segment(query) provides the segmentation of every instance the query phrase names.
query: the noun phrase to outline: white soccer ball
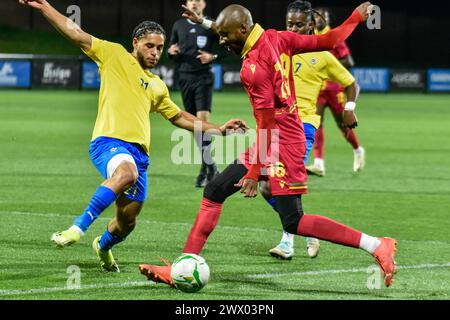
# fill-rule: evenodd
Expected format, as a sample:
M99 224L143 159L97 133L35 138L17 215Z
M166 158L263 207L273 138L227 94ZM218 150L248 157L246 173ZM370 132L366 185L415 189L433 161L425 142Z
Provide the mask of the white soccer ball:
M171 272L171 277L176 288L184 292L192 293L200 290L208 283L210 275L210 271L205 259L198 255L194 254L183 254L174 261L172 265Z

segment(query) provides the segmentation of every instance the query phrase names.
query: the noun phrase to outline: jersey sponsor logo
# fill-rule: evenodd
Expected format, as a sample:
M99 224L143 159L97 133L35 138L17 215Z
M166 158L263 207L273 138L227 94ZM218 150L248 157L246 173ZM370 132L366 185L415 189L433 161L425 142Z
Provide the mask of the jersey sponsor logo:
M197 46L200 48L204 48L206 46L207 42L207 37L205 36L197 36Z

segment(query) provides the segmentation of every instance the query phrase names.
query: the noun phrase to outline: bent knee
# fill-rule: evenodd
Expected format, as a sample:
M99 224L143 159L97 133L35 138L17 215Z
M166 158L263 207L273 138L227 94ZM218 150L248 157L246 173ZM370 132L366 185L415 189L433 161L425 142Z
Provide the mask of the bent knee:
M136 183L138 179L139 175L136 166L132 163L124 161L117 169L112 178L111 179L115 180L118 184L122 186L123 188L130 187Z
M219 190L220 188L214 178L212 181L211 181L205 186L203 194L204 198L205 198L212 201L221 203L222 202L224 201L223 197L220 194Z
M207 184L204 190L203 197L211 201L219 203L223 203L226 199L228 197L227 192L227 188L217 176L214 179Z

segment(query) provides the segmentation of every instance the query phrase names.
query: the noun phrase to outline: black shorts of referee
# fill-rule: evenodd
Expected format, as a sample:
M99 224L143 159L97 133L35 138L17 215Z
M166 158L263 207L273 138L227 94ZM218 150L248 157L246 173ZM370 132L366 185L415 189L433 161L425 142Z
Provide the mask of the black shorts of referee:
M211 112L212 98L214 83L214 74L209 69L201 72L180 72L178 81L181 92L185 110L191 114L196 115L198 112L205 111Z

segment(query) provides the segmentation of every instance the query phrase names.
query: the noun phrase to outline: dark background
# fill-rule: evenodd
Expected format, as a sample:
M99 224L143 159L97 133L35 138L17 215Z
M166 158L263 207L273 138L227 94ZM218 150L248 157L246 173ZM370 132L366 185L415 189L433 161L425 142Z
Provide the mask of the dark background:
M358 66L377 66L423 68L434 67L450 67L450 19L443 2L412 2L391 0L373 2L381 7L382 15L381 30L369 30L362 24L348 40ZM76 4L82 8L82 28L96 36L113 37L121 36L126 39L137 24L143 20L156 20L170 33L172 25L176 19L179 19L182 11L180 7L184 1L150 0L60 0L49 2L59 10L64 12L69 5ZM282 30L285 28L284 19L286 7L290 1L282 0L249 0L245 1L209 0L207 4L206 13L214 18L227 4L239 3L250 9L256 22L262 24L264 28L273 28ZM1 0L0 25L28 30L52 30L51 26L36 12L19 5L17 0ZM321 1L311 1L315 7L324 6L331 7L333 14L333 26L341 23L361 1ZM0 26L0 38L6 33Z

